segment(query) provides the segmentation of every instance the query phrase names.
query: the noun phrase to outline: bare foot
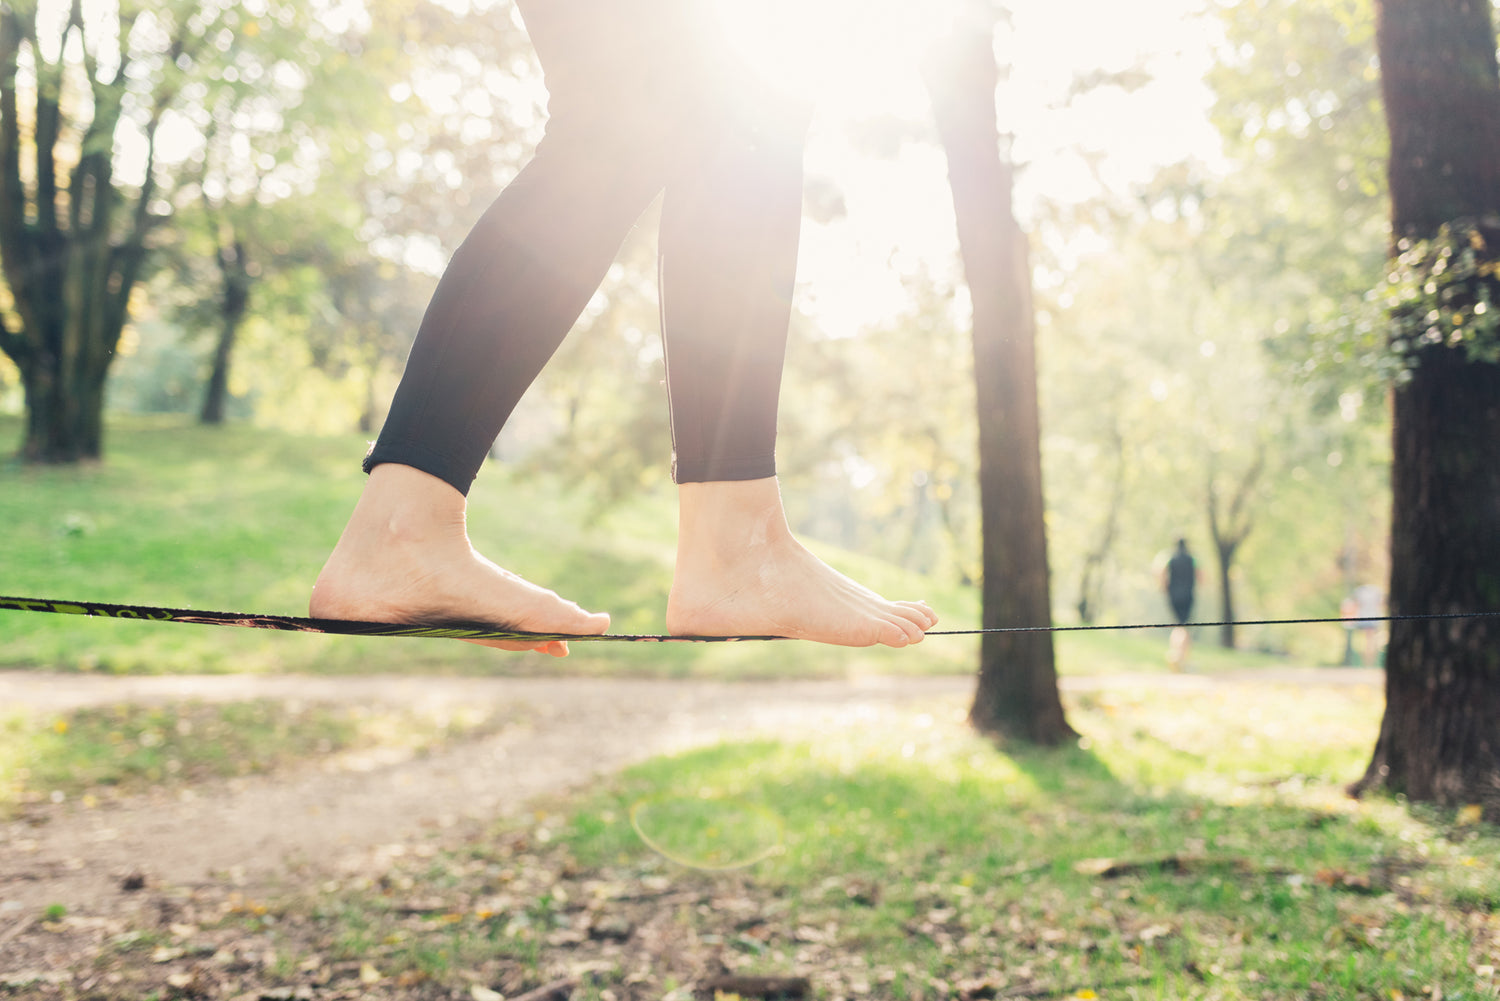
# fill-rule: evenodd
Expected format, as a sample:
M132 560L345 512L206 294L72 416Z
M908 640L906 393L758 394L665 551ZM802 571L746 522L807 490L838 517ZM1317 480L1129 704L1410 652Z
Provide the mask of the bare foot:
M387 463L374 468L347 527L316 581L309 606L312 617L400 623L463 622L489 623L520 631L589 634L603 633L608 627L609 615L585 612L581 607L492 563L472 549L465 528L466 499L444 481L409 466ZM566 641L536 643L474 640L479 644L509 650L533 650L566 657Z
M938 618L924 602L891 602L827 566L794 539L786 522L776 478L756 480L682 484L679 488L680 518L676 571L665 617L670 634L684 636L774 635L848 646L886 645L900 647L920 642Z

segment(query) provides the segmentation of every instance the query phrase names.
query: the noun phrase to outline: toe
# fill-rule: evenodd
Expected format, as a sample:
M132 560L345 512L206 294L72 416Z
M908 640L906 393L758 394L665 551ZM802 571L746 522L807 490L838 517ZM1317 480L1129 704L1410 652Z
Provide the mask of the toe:
M938 622L938 616L925 601L901 601L896 604L905 610L904 614L918 622L924 630L930 628Z
M879 643L888 646L898 648L904 647L913 642L910 630L902 625L900 620L888 620L879 623L877 634ZM919 630L916 635L920 636Z

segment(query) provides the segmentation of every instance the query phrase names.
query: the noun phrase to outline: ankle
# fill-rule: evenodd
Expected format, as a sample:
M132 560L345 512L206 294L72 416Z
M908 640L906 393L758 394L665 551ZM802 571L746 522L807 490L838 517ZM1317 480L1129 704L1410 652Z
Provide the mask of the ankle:
M412 467L385 462L372 470L355 511L366 528L388 543L428 543L437 535L447 535L456 532L466 537L466 498L445 481Z
M723 559L732 559L746 551L789 538L791 533L787 523L776 477L747 481L719 481L679 484L679 556L686 554Z

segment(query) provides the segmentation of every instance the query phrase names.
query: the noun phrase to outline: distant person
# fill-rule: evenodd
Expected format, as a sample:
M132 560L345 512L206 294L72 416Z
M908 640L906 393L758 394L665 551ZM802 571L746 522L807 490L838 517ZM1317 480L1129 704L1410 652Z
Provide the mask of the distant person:
M1169 559L1163 572L1163 586L1174 617L1177 623L1170 634L1167 658L1169 667L1175 671L1182 671L1186 665L1190 651L1191 639L1187 624L1191 621L1198 575L1196 564L1185 539L1178 538L1173 555Z
M801 221L803 143L810 116L805 103L746 70L703 0L519 0L520 12L544 70L549 118L536 154L484 214L450 261L421 324L386 423L363 464L370 477L346 528L313 588L309 612L317 617L379 621L487 623L523 631L598 635L608 629L609 615L591 612L490 562L471 547L466 530L466 495L502 425L595 293L641 212L663 193L659 238L664 351L679 509L679 541L665 624L673 635L773 634L849 646L915 644L938 619L923 601L889 601L829 568L793 538L784 511L774 464L777 412ZM565 642L487 644L567 655ZM519 535L532 528L528 511L516 510L510 528Z
M1342 613L1351 642L1345 657L1353 648L1352 637L1355 632L1360 633L1363 650L1361 664L1367 667L1379 666L1379 632L1384 611L1384 595L1380 588L1369 584L1357 586L1342 605Z

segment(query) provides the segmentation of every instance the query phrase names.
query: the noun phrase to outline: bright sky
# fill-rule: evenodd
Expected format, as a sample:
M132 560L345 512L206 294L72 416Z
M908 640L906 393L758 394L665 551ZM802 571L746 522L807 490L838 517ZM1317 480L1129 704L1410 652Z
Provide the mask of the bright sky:
M999 95L1001 130L1015 133L1014 157L1022 167L1016 195L1023 226L1042 198L1076 202L1099 192L1099 178L1115 189L1149 178L1154 168L1192 155L1212 163L1218 152L1218 136L1207 120L1208 93L1202 82L1217 40L1214 23L1198 14L1203 0L1012 0L1013 25L996 40L999 59L1014 66ZM956 266L956 244L943 155L936 147L909 142L893 160L875 160L849 146L844 124L888 114L921 122L928 114L927 97L911 53L940 26L936 13L953 0L824 0L816 4L803 1L795 6L822 9L831 21L857 27L846 43L825 44L822 74L811 78L821 96L807 158L809 175L831 178L843 192L849 216L835 224L805 226L799 279L806 285L801 303L829 333L846 335L899 311L906 302L900 274L923 268L944 277ZM1067 93L1078 75L1144 66L1153 82L1132 93L1106 87L1067 103ZM1098 154L1096 178L1082 152ZM782 52L781 65L796 61Z

